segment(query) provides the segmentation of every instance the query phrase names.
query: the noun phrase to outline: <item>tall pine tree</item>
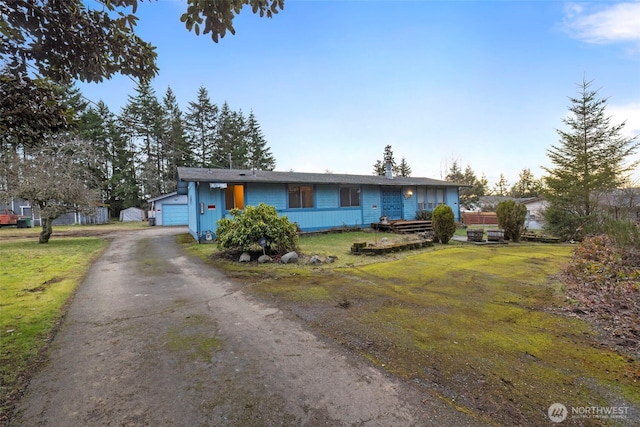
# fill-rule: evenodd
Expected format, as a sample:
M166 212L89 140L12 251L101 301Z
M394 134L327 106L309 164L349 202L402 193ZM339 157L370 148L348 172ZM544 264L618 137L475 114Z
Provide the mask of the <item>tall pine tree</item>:
M162 110L154 90L149 83L138 83L135 96L129 96L128 102L123 109L119 119L128 127L128 132L137 150L136 160L140 171L140 183L145 197L155 197L163 194L162 178L164 174Z
M218 107L212 103L209 97L207 89L201 86L198 90L197 99L195 102L189 102L185 119L185 128L187 135L187 139L190 145L196 165L204 168L219 167L219 163L216 160L216 141L218 129Z
M246 129L248 165L250 168L260 170L274 170L276 163L274 158L270 151L259 124L252 110L251 111L246 122Z
M162 177L163 185L163 192L168 192L175 191L177 180L177 167L187 166L185 167L195 166L193 156L186 138L186 134L182 114L176 98L170 87L166 91L162 104L163 108L162 114L163 134L164 141L163 148L163 157L165 162L164 173Z
M512 197L521 198L537 197L541 193L542 185L540 180L535 179L533 174L529 168L524 168L519 174L519 178L517 182L511 187L510 194Z
M626 123L611 125L611 118L605 114L607 99L598 97L598 91L590 89L592 81L584 81L578 85L580 91L578 97L570 97L571 105L569 109L570 115L562 121L567 126L567 130L557 130L560 140L558 145L554 145L546 152L553 166L543 168L548 174L544 179L546 185L545 196L555 211L585 219L595 213L596 201L592 196L594 191L614 189L619 187L627 181L630 171L637 166L638 162L625 163L630 156L635 153L638 147L637 138L622 137L621 133Z

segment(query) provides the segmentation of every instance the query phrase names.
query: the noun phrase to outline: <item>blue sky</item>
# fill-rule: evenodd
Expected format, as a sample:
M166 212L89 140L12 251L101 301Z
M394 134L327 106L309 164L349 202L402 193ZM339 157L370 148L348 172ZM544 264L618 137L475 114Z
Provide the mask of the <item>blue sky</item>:
M190 34L179 20L187 5L183 0L139 3L138 35L157 46L159 74L152 83L160 100L170 85L184 111L201 85L207 88L212 102L220 105L226 100L233 110L254 111L277 162L276 170L370 174L377 159L381 159L385 145L391 144L397 161L405 156L415 175L442 179L453 159L471 167L479 177L484 173L492 187L502 172L512 185L523 168L530 168L537 178L543 175L540 165L550 166L545 150L558 143L557 128L563 128L562 119L568 115L569 96L575 96L584 77L592 83L608 101L608 112L615 124L626 120L625 134L640 135L640 2L485 1L285 0L285 9L271 19L260 18L246 9L235 20L236 35L227 34L217 45L207 36ZM84 95L94 101L102 100L117 114L136 85L128 78L119 76L99 84L78 84ZM640 173L633 176L640 184Z

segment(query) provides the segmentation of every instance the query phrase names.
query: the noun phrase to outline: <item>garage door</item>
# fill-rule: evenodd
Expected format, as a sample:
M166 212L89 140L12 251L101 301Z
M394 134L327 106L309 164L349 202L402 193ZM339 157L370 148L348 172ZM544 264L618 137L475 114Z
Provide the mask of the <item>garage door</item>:
M188 215L187 204L178 204L170 205L162 204L162 226L188 225Z

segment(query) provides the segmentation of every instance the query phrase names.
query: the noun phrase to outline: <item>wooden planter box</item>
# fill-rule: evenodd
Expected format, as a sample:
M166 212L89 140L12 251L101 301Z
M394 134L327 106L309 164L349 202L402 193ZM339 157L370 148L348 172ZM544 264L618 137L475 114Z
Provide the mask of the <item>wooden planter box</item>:
M483 240L484 230L482 229L467 229L467 239L468 241L477 242L482 242Z
M357 254L362 253L363 249L367 246L366 242L362 243L353 243L351 250L352 253Z
M504 230L500 229L496 229L498 230L488 230L487 233L487 240L490 241L496 242L500 242L504 241Z

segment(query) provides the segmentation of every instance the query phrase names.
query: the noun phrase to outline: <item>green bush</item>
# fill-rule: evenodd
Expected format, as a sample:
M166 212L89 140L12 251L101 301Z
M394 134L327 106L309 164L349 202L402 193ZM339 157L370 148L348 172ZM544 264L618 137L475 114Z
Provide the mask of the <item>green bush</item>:
M419 220L431 220L432 218L432 212L427 210L418 210L416 213L416 219Z
M447 205L440 205L435 208L432 214L432 224L435 235L435 240L445 244L453 237L456 228L453 210Z
M640 249L640 228L638 224L630 220L618 220L609 218L604 220L603 227L604 231L615 244L623 248L631 248Z
M258 247L259 240L264 237L271 250L277 253L284 253L298 249L298 237L296 224L289 221L287 217L278 215L275 207L261 203L257 206L246 206L244 210L234 209L230 211L231 218L224 218L218 221L216 236L217 245L221 248L246 250Z
M581 216L574 212L552 205L547 207L544 214L545 226L545 231L549 234L560 238L566 241L574 240L578 241L582 241L585 236L600 234L602 231L600 226L598 226L598 220L595 214L590 216Z
M525 205L517 203L513 200L506 200L500 202L497 207L496 212L499 227L503 229L505 238L513 241L514 242L519 242L521 234L523 230L527 211Z

